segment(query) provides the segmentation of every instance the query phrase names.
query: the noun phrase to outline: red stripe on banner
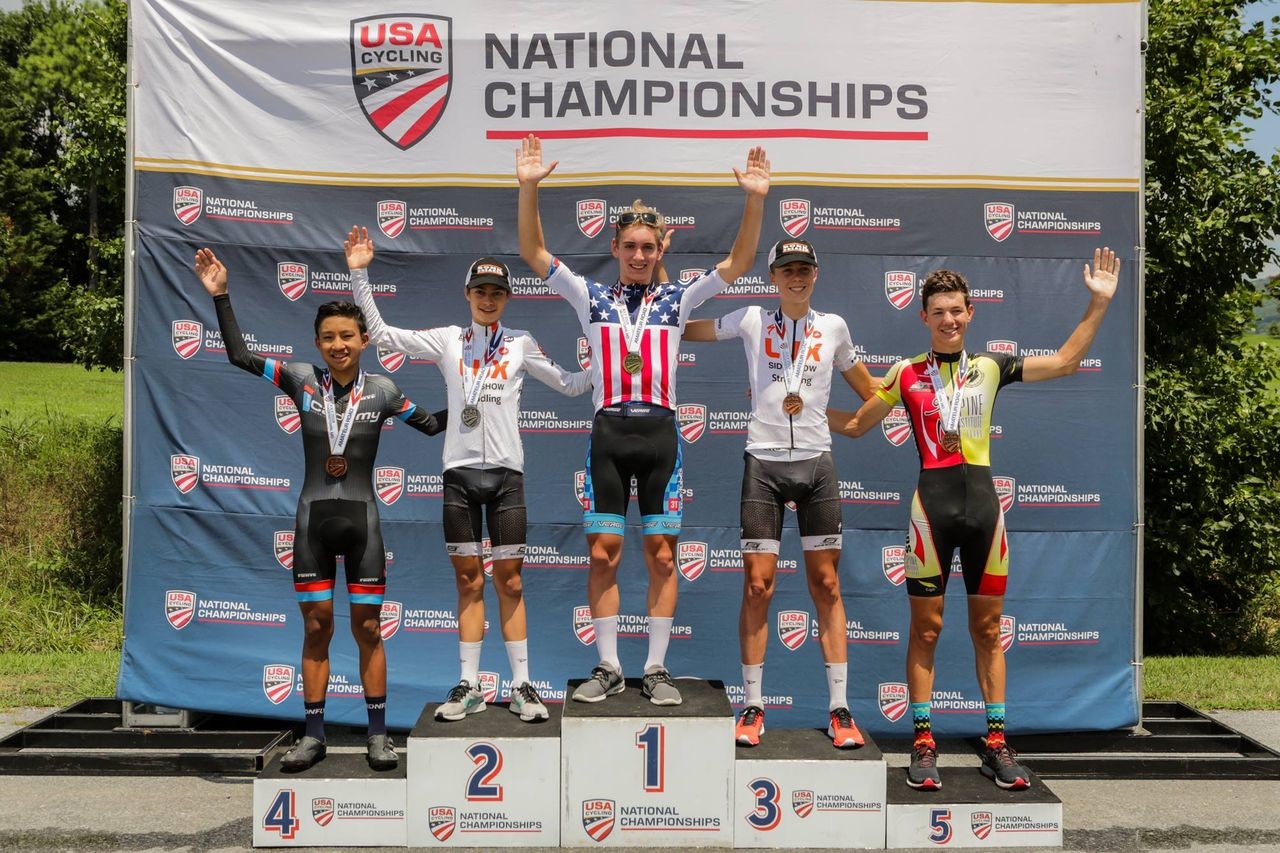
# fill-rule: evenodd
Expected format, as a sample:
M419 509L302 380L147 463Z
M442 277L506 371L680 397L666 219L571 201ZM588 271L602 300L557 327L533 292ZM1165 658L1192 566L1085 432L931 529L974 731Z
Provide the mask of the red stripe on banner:
M444 75L407 91L384 104L368 115L378 128L384 128L404 112L441 85L448 83L449 75Z
M411 144L415 141L424 133L433 126L446 102L446 98L441 98L434 106L430 107L426 113L418 119L400 139L400 144Z
M643 138L712 139L802 138L877 141L929 141L928 131L845 131L799 128L731 129L704 129L618 127L553 130L488 130L485 137L494 140L520 140L530 133L542 139L579 139L629 137Z

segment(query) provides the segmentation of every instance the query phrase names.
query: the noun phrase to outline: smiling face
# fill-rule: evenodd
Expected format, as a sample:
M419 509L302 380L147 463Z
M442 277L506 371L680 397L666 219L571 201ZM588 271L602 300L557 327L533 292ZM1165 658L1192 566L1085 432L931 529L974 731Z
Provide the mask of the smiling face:
M485 283L466 289L466 296L471 308L472 321L482 325L490 325L500 320L511 293L505 288L491 283Z
M657 265L663 255L660 237L656 229L645 225L637 224L628 227L618 232L611 244L612 253L619 261L619 281L624 284L648 284L652 282Z
M928 298L924 309L920 313L921 319L930 330L932 350L941 353L959 352L963 349L965 332L974 312L973 306L967 303L967 294L956 291L931 294Z
M359 324L355 318L343 316L329 316L320 321L315 343L326 365L335 377L349 375L358 370L360 357L368 342L368 336L360 330Z
M792 305L798 308L807 307L818 277L818 269L815 265L802 261L794 261L770 268L770 280L777 289L781 303L785 306Z

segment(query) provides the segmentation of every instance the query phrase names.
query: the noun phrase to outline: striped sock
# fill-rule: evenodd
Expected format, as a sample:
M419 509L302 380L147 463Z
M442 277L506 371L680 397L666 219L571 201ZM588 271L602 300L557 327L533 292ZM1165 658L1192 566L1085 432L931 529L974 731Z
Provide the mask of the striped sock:
M986 703L986 710L988 730L987 743L988 747L993 749L1005 743L1005 703Z
M917 745L922 742L934 743L931 726L931 701L917 703L911 703L910 707L914 731L914 741Z

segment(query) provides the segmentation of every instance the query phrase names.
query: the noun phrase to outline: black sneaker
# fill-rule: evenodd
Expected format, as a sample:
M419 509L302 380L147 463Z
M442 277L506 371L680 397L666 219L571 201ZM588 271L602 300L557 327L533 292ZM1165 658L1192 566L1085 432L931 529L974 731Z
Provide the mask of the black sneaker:
M980 769L983 775L992 780L1002 789L1011 790L1024 790L1030 787L1029 773L1016 762L1017 753L1005 743L1000 743L997 747L985 749L982 754L982 765Z
M922 742L914 745L911 759L907 774L907 784L913 788L927 790L940 790L943 786L937 767L937 748L932 742Z
M367 744L367 762L372 769L382 771L394 769L398 764L398 757L394 749L394 744L386 733L369 736Z
M286 772L300 772L310 768L320 761L326 756L327 748L325 742L310 736L303 736L281 759L281 769Z

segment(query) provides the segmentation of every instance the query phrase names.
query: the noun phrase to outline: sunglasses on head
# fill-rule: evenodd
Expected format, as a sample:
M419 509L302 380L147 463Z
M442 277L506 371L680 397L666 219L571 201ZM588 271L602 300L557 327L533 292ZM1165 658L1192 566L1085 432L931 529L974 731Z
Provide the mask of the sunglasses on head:
M628 211L619 215L616 221L616 228L624 228L638 223L649 226L655 227L659 227L659 219L656 213L649 211Z

